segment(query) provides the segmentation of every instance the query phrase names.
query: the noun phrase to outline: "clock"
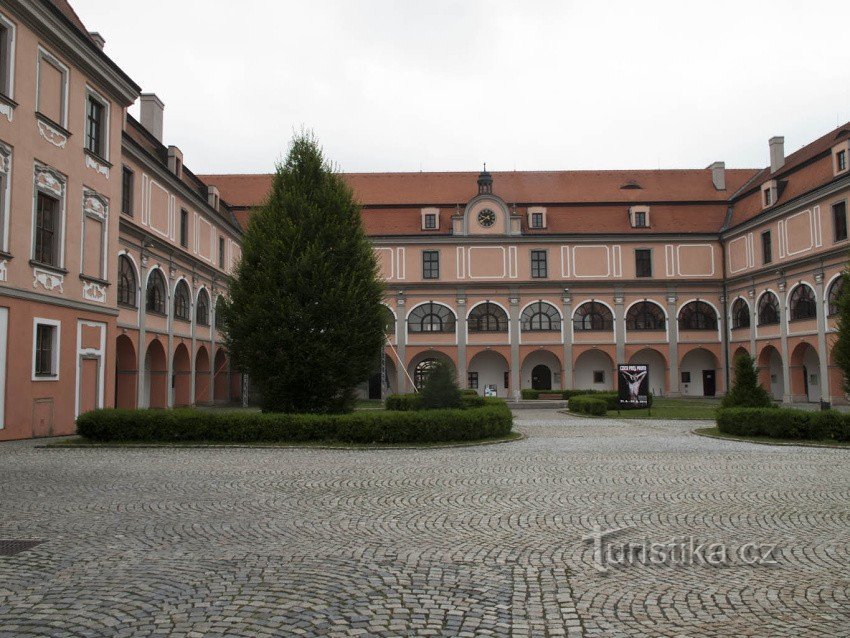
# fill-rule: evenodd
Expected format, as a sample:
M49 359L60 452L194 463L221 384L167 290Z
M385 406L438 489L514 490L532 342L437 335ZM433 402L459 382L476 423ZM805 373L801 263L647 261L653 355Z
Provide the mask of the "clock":
M496 216L494 212L490 209L482 209L478 214L477 219L479 224L483 227L487 228L492 227L496 220Z

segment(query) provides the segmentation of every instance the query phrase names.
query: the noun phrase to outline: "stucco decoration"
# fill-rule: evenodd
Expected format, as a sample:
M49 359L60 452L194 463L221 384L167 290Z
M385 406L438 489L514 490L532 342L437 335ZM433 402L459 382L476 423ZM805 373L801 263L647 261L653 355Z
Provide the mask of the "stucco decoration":
M0 102L0 115L4 115L11 124L13 117L13 112L14 110L12 106L6 103Z
M36 188L49 192L59 198L63 197L65 185L62 177L57 173L51 169L42 165L36 164L35 171L35 184Z
M105 303L106 299L106 294L105 287L97 282L83 280L83 298L87 300L101 303Z
M39 134L47 141L57 147L64 149L68 141L68 137L60 131L40 119L37 123Z
M33 282L33 288L37 288L40 284L45 290L52 291L57 288L64 293L63 282L64 284L64 279L63 275L35 267L33 270L34 281Z
M7 260L3 259L4 260L0 260L0 281L7 281Z
M109 167L106 165L98 161L90 155L85 155L85 163L87 167L93 169L98 173L104 175L108 180L109 176Z
M4 174L8 174L11 168L11 160L12 152L11 148L0 142L0 173Z
M83 207L85 213L91 215L104 219L108 216L108 201L103 197L94 191L85 189L83 196Z

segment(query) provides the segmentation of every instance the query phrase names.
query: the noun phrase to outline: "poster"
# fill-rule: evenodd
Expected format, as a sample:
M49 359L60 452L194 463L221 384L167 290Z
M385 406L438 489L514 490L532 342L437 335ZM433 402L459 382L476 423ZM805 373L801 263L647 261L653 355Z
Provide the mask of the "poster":
M649 408L649 389L648 364L618 364L618 393L619 405L621 409Z

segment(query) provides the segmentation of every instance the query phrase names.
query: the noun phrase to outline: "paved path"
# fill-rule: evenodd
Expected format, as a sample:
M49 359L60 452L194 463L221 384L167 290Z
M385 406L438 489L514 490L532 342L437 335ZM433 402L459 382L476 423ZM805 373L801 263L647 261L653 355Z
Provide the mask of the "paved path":
M553 412L517 412L517 427L530 436L523 442L463 449L366 451L304 450L43 450L28 442L0 444L0 538L41 538L47 541L32 550L0 559L0 635L105 636L143 635L202 636L850 636L850 451L762 446L706 439L687 434L694 423L579 420ZM594 563L594 544L582 540L595 526L624 529L603 546L602 559L624 543L667 542L693 536L696 543L725 543L734 560L724 565L684 564L695 559L690 551L661 565L647 564L635 550L631 564ZM777 546L765 565L747 566L738 559L738 549L748 543Z

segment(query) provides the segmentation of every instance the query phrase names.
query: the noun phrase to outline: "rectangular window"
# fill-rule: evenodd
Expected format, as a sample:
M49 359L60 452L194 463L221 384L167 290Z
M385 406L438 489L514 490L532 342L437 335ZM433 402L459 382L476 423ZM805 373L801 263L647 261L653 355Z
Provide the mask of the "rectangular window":
M771 233L768 229L768 231L764 231L761 235L763 256L763 264L768 264L772 262L772 248Z
M424 225L425 229L436 229L437 225L436 224L436 214L430 213L424 216L424 220L425 224Z
M439 251L433 250L427 250L422 252L423 266L423 279L439 279Z
M56 354L58 349L56 344L57 326L44 323L37 323L35 337L34 368L34 377L55 377L57 374L57 367Z
M133 196L134 176L133 171L125 166L122 171L122 213L132 217L133 215Z
M605 382L605 374L603 370L597 370L593 372L593 384L601 384Z
M90 94L87 98L86 117L86 149L98 156L105 157L105 105Z
M844 171L847 167L847 155L846 151L842 150L837 153L836 162L837 160L837 171Z
M13 54L14 28L10 22L9 24L1 14L0 17L0 92L10 98L12 94L12 77L13 73L12 62Z
M188 213L185 209L181 209L180 216L180 244L183 248L188 247ZM220 242L220 252L221 254L222 245Z
M471 389L478 389L479 385L479 381L478 372L470 371L468 374L468 387Z
M534 212L531 216L532 225L531 223L532 228L537 229L541 229L544 227L543 220L543 212Z
M544 278L548 277L547 256L547 252L544 250L531 250L531 274L532 278Z
M225 261L225 241L223 237L219 237L218 267L223 269Z
M634 213L635 219L635 227L642 228L646 227L646 212L642 211L639 211Z
M37 195L35 233L34 260L46 265L59 266L58 238L59 234L58 221L59 201L39 191Z
M37 111L46 118L63 127L67 127L67 106L68 72L67 67L46 51L40 48L38 64L37 101Z
M647 278L652 277L652 254L651 249L635 249L635 267L636 277L640 277Z
M834 224L834 236L836 242L846 240L848 236L847 214L846 209L846 202L842 201L833 205L832 207Z
M691 375L690 371L682 371L681 374L681 382L686 384L691 382Z

